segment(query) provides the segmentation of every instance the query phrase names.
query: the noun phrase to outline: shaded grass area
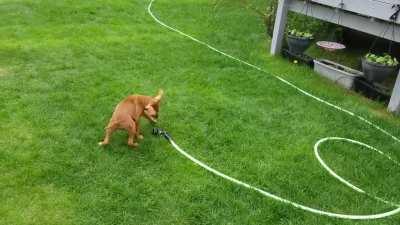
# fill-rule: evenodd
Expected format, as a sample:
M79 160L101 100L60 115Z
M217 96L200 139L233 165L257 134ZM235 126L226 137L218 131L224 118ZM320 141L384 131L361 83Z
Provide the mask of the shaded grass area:
M371 213L384 211L391 208L367 197L353 192L323 171L313 156L312 145L321 137L338 136L356 139L375 146L399 160L398 145L377 130L299 94L272 77L236 63L157 25L146 13L147 1L98 1L94 2L68 1L4 1L0 2L0 112L0 224L323 224L355 224L351 221L337 220L310 214L271 200L211 175L180 156L163 140L151 137L149 124L142 120L145 138L138 150L133 151L126 146L126 134L122 132L116 134L111 145L103 150L95 144L102 138L103 129L116 103L130 93L154 94L159 87L165 88L166 97L161 110L160 126L165 127L182 147L195 156L221 171L288 199L311 206L341 213ZM399 120L384 112L384 106L346 92L317 76L307 68L293 65L282 59L268 56L263 23L250 11L246 11L236 2L214 6L211 1L200 0L174 1L158 0L154 7L155 13L167 23L210 43L227 52L265 68L271 74L278 74L315 94L365 116L400 137ZM399 183L399 168L387 164L378 157L352 145L326 143L321 154L338 173L369 191L394 202L400 202L400 195L395 190ZM358 224L398 224L399 216L382 220L363 222Z
M316 46L312 46L307 50L307 54L314 58L321 58L330 60L357 70L362 71L361 64L361 57L365 54L365 50L351 49L347 49L342 51L328 52L320 48L315 45Z

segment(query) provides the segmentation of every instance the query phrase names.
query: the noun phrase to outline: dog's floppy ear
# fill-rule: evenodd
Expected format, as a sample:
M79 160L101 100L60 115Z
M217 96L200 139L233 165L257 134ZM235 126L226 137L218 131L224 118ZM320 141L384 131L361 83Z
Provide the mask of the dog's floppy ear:
M148 110L153 109L154 111L155 107L154 104L156 103L153 102L151 102L145 106L144 109L144 110Z
M158 92L157 96L153 97L154 103L159 103L163 96L164 92L161 88Z

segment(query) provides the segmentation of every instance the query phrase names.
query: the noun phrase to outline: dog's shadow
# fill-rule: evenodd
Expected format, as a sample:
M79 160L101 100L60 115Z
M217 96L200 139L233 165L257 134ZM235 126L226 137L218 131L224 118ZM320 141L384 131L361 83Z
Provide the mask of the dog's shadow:
M139 140L139 147L132 147L128 146L127 142L128 136L127 132L123 130L119 130L114 133L112 137L112 142L105 146L97 146L103 153L108 155L111 157L115 156L118 157L138 157L147 155L152 154L160 147L165 140L156 136L152 135L152 126L149 122L142 125L142 133L145 139Z

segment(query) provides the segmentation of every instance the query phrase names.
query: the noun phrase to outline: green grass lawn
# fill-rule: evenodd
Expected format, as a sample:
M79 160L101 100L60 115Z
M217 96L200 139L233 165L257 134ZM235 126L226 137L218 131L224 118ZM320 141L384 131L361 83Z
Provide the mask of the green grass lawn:
M138 149L133 150L126 146L127 133L116 133L110 146L104 149L96 146L103 136L103 130L117 102L131 93L155 94L158 88L164 88L166 95L161 110L160 125L170 132L176 141L191 154L218 170L293 201L320 209L347 214L368 214L386 211L392 208L351 190L324 171L315 158L312 147L318 139L329 136L336 136L356 139L374 146L400 161L399 144L365 124L302 95L270 76L239 64L156 24L146 12L148 1L107 0L91 1L65 0L0 0L0 225L38 224L42 225L117 224L135 225L166 224L274 224L302 225L326 224L399 225L400 215L376 221L349 221L314 215L267 198L208 173L179 154L164 140L150 136L151 126L145 121L141 121L145 138ZM385 112L385 106L344 90L315 74L308 68L292 64L278 57L267 55L270 40L266 40L264 24L254 12L244 9L238 1L225 1L215 6L212 0L157 0L154 6L155 13L166 22L229 53L260 66L272 74L277 74L314 94L363 116L386 129L396 136L400 136L400 120ZM342 176L369 192L391 201L400 203L400 168L385 161L383 157L356 146L344 143L328 143L323 146L321 154L330 166Z

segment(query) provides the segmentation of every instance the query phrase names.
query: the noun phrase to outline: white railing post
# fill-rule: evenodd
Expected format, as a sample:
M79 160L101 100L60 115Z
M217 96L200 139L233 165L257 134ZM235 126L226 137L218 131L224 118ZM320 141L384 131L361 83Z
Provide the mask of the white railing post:
M288 7L290 0L279 0L278 6L277 9L276 18L275 22L273 35L270 52L273 56L281 52L284 36L286 24L287 23Z
M397 77L396 83L394 88L393 91L388 108L389 111L392 112L396 113L400 113L400 71L399 74Z

